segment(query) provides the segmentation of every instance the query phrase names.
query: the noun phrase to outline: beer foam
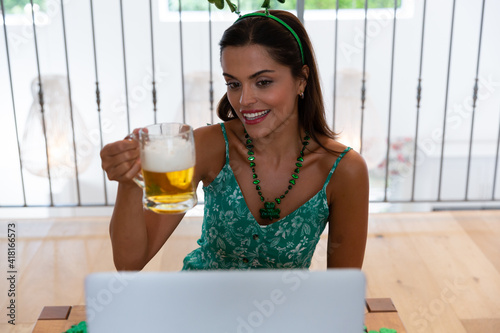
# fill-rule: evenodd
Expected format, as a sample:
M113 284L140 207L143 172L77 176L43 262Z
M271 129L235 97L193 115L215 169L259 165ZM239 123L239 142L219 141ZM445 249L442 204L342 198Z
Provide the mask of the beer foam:
M141 152L141 163L144 170L155 172L168 172L184 170L194 166L195 160L189 142L179 138L174 138L171 142L163 141L158 141L150 142L145 146L143 148Z

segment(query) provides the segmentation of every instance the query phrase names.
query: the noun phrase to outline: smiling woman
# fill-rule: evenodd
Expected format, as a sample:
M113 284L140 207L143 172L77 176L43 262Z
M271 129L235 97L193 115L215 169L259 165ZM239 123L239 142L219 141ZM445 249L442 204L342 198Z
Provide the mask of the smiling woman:
M225 123L195 129L196 160L194 182L202 182L205 195L205 203L202 235L198 241L199 247L184 257L184 270L216 269L293 268L308 268L321 235L328 224L327 267L361 267L366 243L368 214L368 176L365 162L357 152L335 140L335 134L327 125L316 61L309 38L302 24L293 14L285 11L268 11L244 15L225 31L220 42L222 72L227 85L227 91L218 104L218 115ZM115 264L119 270L142 269L163 246L182 219L184 215L159 215L142 209L141 192L131 180L140 168L136 142L125 140L106 145L101 152L104 167L109 178L119 182L118 194L110 228Z
M289 68L270 59L265 47L255 45L240 47L228 47L224 49L221 61L228 88L227 96L230 104L238 117L245 125L255 125L265 120L277 123L273 126L279 127L298 112L297 96L303 93L306 85L307 71L307 66L304 66L304 76L300 78L293 77ZM246 128L252 138L261 137L254 130L264 128L255 126ZM259 100L261 107L254 108ZM241 61L247 66L240 66Z

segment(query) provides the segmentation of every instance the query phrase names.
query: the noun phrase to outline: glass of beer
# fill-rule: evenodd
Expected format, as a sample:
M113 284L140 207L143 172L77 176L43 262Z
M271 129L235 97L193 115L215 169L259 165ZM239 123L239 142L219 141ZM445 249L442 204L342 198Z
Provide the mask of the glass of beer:
M195 161L195 150L192 126L179 123L162 123L141 128L134 138L139 141L142 172L133 180L144 189L143 203L145 208L157 213L170 214L183 213L197 204L196 188L193 180Z

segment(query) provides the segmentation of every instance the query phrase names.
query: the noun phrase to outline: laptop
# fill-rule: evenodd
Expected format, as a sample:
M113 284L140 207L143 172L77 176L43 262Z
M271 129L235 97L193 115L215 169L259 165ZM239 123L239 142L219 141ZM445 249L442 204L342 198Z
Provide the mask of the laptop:
M87 276L85 282L87 328L89 333L120 332L188 332L247 333L280 332L295 333L312 332L316 333L325 332L356 333L363 332L365 295L365 278L363 273L356 269L333 269L324 271L290 270L205 271L157 272L114 272L94 273Z

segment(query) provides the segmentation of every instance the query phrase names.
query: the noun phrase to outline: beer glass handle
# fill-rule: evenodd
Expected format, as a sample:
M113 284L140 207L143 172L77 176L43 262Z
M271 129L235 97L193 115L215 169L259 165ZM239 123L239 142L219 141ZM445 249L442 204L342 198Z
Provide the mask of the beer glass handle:
M144 180L142 174L142 172L139 172L133 179L133 180L137 185L143 189L145 188Z
M144 180L143 178L142 171L140 171L134 176L133 180L137 185L143 189L145 188ZM136 133L131 133L125 137L125 140L134 140L138 141L138 137Z

